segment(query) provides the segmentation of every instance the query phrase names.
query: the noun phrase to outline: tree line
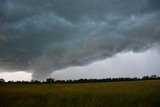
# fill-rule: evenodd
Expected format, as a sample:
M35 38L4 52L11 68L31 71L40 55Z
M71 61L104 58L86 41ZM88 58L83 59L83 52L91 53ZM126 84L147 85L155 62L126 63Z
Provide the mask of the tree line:
M111 78L95 79L90 78L92 79L86 79L70 80L56 80L52 78L47 78L46 81L42 81L34 80L33 79L30 81L11 81L5 82L5 81L2 77L0 80L0 84L9 83L15 83L30 84L53 84L68 83L91 83L106 82L114 82L127 81L131 81L146 80L160 80L160 76L153 75L149 76L144 76L141 78L133 77L135 78L125 77L115 78Z

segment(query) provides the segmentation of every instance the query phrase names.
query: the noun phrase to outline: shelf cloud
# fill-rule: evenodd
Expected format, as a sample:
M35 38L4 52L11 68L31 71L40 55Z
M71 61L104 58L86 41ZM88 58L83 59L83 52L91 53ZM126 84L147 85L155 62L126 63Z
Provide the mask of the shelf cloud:
M111 0L51 0L1 0L0 3L0 69L12 72L18 70L25 70L29 72L33 72L32 78L42 80L49 76L52 72L74 66L84 66L96 61L105 59L113 56L118 53L131 51L136 52L140 52L148 50L152 47L159 46L160 40L160 0Z

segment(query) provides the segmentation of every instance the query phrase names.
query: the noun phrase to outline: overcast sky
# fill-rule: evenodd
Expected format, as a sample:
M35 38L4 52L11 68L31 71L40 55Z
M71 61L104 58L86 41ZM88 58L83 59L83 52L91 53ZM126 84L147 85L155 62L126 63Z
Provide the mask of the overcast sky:
M0 3L0 72L0 77L15 79L21 79L19 75L27 80L31 78L40 80L44 80L48 77L53 77L59 79L68 79L91 78L117 77L130 76L130 77L154 74L160 75L159 67L160 59L159 55L160 39L160 0L91 0L1 0ZM17 72L22 71L24 72Z

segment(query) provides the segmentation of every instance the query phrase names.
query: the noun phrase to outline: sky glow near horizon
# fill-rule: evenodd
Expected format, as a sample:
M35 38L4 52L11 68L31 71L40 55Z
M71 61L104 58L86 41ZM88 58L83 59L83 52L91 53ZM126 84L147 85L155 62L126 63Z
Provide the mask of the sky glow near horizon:
M120 53L111 58L100 61L95 62L87 66L83 67L72 67L64 70L53 72L52 77L58 79L62 80L64 79L68 80L69 79L73 79L90 78L99 78L99 79L103 78L107 78L126 77L138 77L140 78L144 76L148 76L155 75L160 76L160 63L156 63L160 60L160 56L159 51L155 50L157 49L152 49L145 52L137 53L130 52L124 53Z

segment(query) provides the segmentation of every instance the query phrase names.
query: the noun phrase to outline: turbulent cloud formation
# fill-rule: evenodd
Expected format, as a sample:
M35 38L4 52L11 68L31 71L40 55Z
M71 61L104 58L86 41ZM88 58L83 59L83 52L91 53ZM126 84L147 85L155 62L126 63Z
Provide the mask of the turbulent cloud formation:
M104 59L112 56L118 53L123 52L129 51L138 52L144 51L160 43L160 4L159 0L98 0L1 0L0 3L0 67L1 69L13 71L18 70L32 70L34 79L38 79L42 80L49 76L54 71L62 69L73 66L81 66L86 65L95 61Z

